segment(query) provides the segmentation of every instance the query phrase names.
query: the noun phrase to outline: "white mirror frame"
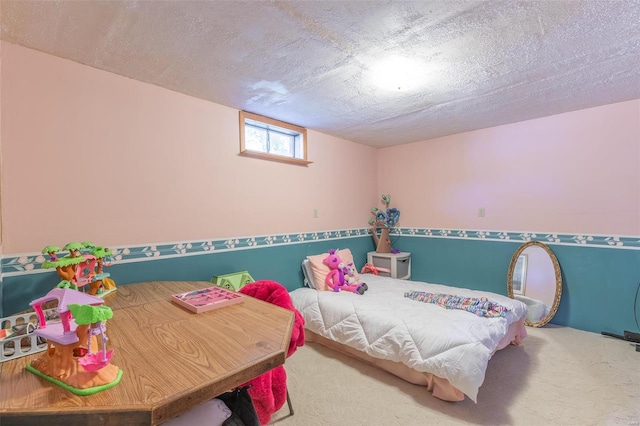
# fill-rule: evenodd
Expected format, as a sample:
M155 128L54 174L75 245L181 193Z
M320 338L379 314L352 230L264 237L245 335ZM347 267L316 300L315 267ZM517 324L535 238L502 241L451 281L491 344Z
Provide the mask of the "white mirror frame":
M562 280L560 267L557 258L551 249L544 243L536 241L531 241L521 245L515 252L511 260L508 271L507 280L508 297L515 299L513 283L514 283L514 274L518 260L521 256L526 248L533 246L537 246L545 250L545 251L549 256L553 265L556 283L556 287L553 304L547 316L535 323L525 319L525 325L533 327L541 327L548 323L555 315L559 306L562 292Z

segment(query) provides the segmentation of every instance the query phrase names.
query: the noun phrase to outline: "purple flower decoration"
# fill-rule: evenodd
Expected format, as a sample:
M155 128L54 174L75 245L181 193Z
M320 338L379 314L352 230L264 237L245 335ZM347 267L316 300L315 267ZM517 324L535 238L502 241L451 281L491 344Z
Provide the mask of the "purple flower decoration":
M387 221L386 219L387 225L388 227L392 227L396 225L399 219L400 215L400 211L396 208L390 208L386 210L387 217Z
M375 207L371 209L371 213L374 215L374 219L369 220L369 224L376 227L380 227L391 228L397 225L400 215L400 211L396 208L389 208L390 196L383 194L382 197L382 201L386 206L386 210L380 210Z

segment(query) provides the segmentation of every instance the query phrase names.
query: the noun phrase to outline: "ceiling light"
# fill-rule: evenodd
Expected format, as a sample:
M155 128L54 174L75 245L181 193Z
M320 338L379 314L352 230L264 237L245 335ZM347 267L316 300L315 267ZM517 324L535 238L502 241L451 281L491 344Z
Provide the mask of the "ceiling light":
M417 60L398 56L391 56L374 63L370 68L370 79L372 84L383 89L398 91L402 91L414 89L422 85L427 77L425 64Z

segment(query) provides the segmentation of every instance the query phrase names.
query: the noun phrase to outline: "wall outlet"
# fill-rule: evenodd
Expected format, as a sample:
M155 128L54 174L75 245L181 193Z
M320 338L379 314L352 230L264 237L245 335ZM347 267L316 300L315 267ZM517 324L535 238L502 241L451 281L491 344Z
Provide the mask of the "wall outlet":
M314 208L313 211L313 218L317 218L319 217L318 214L318 208Z
M485 209L484 207L480 207L478 210L478 217L485 217Z

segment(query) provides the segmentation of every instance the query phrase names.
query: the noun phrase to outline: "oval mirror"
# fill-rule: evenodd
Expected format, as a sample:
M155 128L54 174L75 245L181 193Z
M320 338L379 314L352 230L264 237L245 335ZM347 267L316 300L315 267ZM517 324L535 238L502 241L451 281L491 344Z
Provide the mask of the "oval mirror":
M534 327L540 327L548 323L556 313L560 302L562 287L562 279L559 264L553 252L546 244L532 240L520 246L515 252L511 260L508 272L508 296L521 301L528 305L528 311L525 321L526 325Z

